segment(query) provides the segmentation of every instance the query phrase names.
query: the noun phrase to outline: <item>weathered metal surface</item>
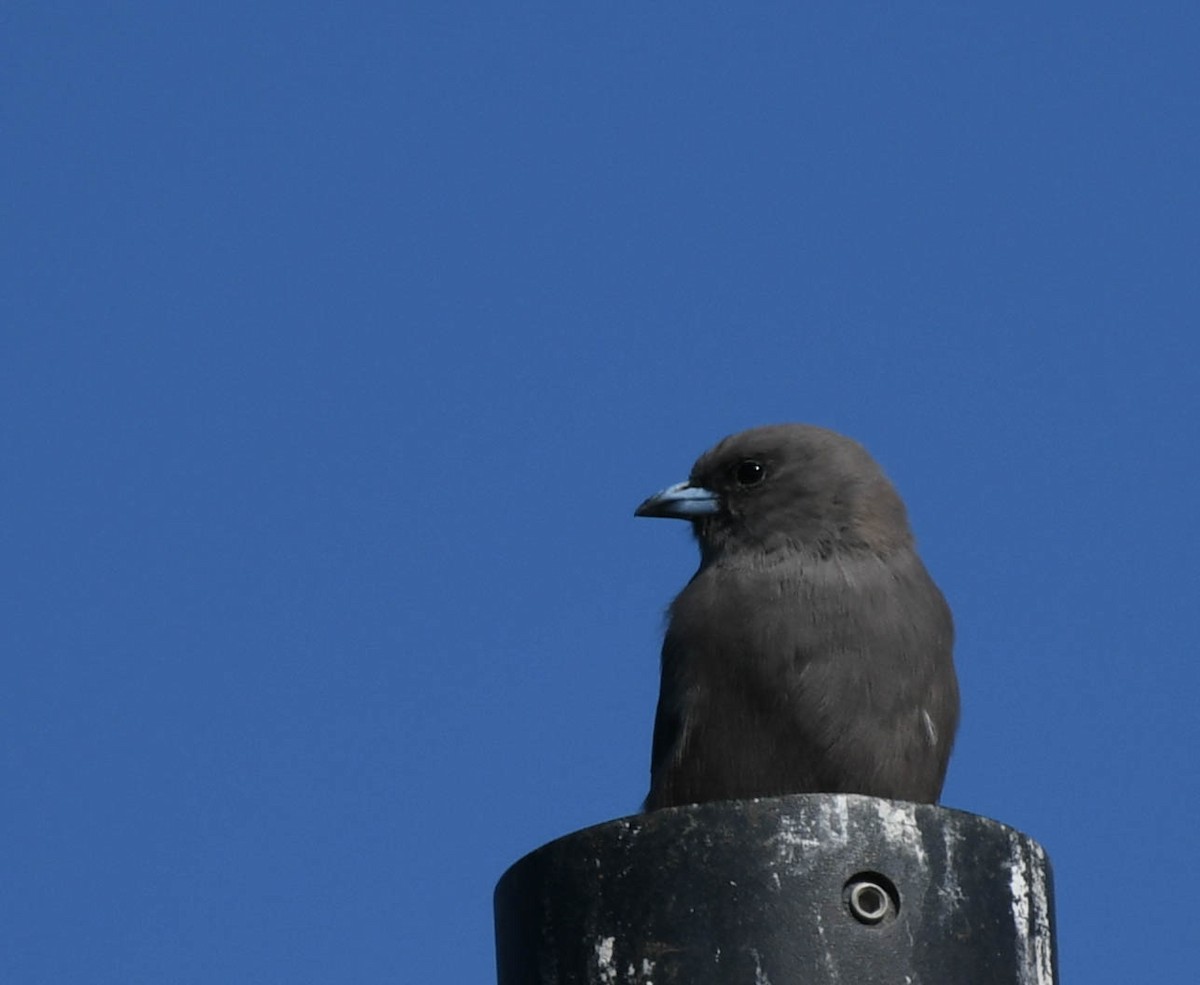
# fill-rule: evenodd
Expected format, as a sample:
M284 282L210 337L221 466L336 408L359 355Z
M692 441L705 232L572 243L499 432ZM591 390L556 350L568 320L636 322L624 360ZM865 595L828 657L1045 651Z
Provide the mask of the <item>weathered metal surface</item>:
M779 798L708 804L651 812L598 825L551 842L515 863L498 883L495 897L499 985L816 985L886 983L910 985L1052 985L1056 980L1051 874L1048 859L1039 844L997 821L944 808L851 795L801 795Z

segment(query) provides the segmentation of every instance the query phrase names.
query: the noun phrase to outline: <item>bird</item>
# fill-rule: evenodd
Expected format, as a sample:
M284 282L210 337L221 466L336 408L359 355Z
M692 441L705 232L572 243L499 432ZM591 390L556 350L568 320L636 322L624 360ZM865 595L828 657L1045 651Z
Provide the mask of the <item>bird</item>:
M700 566L670 606L661 654L661 680L653 733L647 811L696 803L809 793L851 793L919 803L936 803L941 795L959 718L959 692L953 660L954 626L950 607L918 556L904 503L884 472L859 442L816 425L790 423L753 428L723 439L696 461L687 479L649 497L634 512L639 517L679 518L690 522L699 547Z

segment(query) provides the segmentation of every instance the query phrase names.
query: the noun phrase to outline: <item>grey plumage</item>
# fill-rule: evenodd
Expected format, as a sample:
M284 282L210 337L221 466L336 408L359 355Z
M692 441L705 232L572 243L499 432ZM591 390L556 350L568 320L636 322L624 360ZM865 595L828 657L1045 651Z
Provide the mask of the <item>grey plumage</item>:
M950 611L915 550L904 504L880 468L859 444L837 433L808 425L790 424L758 428L726 438L697 461L688 480L645 500L636 515L684 518L692 522L701 551L701 566L672 604L662 651L662 680L654 730L648 810L703 801L810 792L850 792L918 802L935 802L940 795L958 719L958 690L952 661L953 625Z

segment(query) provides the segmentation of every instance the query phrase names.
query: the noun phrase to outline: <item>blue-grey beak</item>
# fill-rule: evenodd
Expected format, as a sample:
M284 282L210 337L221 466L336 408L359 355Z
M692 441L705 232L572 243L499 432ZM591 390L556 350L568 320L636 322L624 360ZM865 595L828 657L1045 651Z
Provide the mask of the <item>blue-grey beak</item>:
M692 486L686 481L669 487L646 499L635 511L635 516L650 517L675 518L691 520L718 512L720 508L719 496L714 492L702 487Z

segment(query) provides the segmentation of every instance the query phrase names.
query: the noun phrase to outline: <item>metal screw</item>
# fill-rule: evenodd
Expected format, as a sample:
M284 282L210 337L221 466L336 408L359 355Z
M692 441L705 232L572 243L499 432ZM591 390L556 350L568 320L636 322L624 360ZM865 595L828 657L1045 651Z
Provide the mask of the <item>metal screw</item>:
M845 887L845 899L852 915L863 924L876 925L890 917L895 917L898 907L898 896L891 881L875 873L859 873L848 881Z

